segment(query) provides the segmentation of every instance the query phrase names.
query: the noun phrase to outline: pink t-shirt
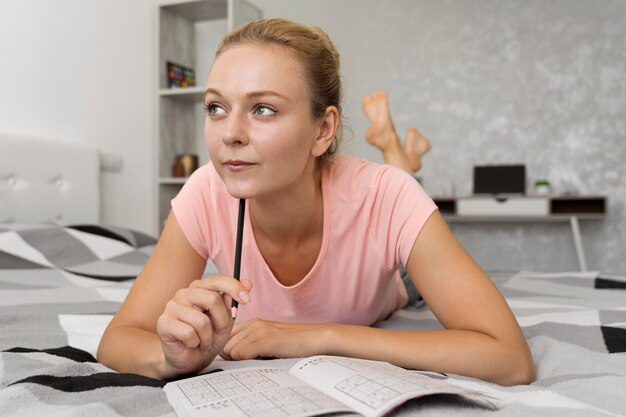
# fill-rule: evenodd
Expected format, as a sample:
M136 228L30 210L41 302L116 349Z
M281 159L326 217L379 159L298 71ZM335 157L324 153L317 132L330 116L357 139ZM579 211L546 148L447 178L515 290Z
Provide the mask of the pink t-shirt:
M336 158L330 169L325 169L322 176L323 218L323 239L318 257L313 267L299 283L288 287L281 284L274 276L257 246L247 209L245 218L241 268L241 277L254 280L250 303L239 306L238 320L243 321L253 318L259 318L282 322L326 322L368 325L384 318L407 303L406 290L397 273L400 263L405 266L418 234L436 206L415 179L399 169L346 156ZM191 246L205 259L210 258L223 275L233 276L238 208L238 200L231 196L211 163L196 170L172 203L173 212Z

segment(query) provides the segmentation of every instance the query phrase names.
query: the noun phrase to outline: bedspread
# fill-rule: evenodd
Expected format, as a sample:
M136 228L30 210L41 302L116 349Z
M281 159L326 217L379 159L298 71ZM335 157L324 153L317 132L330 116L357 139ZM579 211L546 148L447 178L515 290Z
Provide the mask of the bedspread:
M33 225L0 225L0 416L74 415L105 416L175 416L162 389L164 382L132 374L117 373L96 362L94 356L102 332L119 306L155 243L153 238L130 230L94 225L71 226ZM617 416L626 415L626 276L603 276L600 272L540 273L522 272L490 273L511 306L529 342L537 367L537 381L528 386L503 387L470 378L450 375L450 379L459 384L489 392L498 397L499 410L491 411L450 396L437 396L410 401L392 413L397 416L418 415L423 416L464 415ZM395 329L437 329L441 327L428 306L400 310L385 322L376 323L377 327Z

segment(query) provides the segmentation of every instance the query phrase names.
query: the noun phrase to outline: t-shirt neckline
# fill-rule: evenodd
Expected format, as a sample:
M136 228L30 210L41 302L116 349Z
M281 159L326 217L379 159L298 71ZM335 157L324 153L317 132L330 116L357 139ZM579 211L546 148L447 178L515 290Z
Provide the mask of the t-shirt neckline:
M294 290L306 284L320 267L326 255L328 246L330 226L330 214L328 192L328 184L331 168L322 168L321 187L323 207L323 231L322 242L317 259L314 264L302 280L292 286L287 286L281 283L275 276L259 249L251 222L250 212L249 208L245 213L245 228L250 231L248 235L251 247L255 252L256 256L260 259L266 272L271 278L272 283L283 290Z

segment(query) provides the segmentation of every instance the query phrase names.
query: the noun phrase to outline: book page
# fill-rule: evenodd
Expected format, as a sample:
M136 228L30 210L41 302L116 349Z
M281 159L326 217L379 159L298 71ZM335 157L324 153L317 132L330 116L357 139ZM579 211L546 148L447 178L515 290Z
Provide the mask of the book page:
M427 372L410 371L384 362L329 356L316 356L299 361L290 371L295 376L340 401L361 414L372 417L383 415L399 405L410 399L422 396L441 393L456 394L488 399L480 393L462 388L446 381L445 375Z
M281 369L257 367L211 373L168 383L164 388L167 398L179 417L203 416L222 417L244 417L259 416L270 417L287 416L300 417L339 412L351 412L349 408L323 393L297 379L286 371Z

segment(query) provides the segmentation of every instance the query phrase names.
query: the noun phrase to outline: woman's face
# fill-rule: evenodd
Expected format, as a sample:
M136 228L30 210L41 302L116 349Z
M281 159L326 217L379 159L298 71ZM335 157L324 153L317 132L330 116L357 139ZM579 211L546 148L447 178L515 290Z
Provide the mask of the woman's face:
M231 195L237 198L254 198L297 189L302 182L312 178L315 157L323 152L316 140L320 134L321 122L313 118L310 108L310 94L303 67L284 47L271 45L248 45L229 48L217 58L210 72L205 100L207 111L205 126L205 139L211 159L218 173L225 183Z

